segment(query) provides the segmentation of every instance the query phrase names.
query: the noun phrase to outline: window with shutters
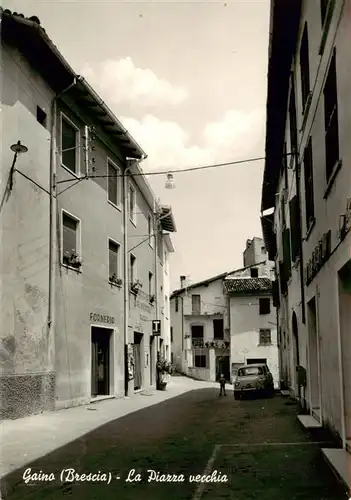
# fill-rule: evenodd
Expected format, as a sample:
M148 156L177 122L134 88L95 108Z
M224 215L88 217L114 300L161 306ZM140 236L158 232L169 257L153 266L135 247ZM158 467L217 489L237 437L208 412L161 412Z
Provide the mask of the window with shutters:
M80 220L65 212L62 212L62 263L67 264L69 263L73 255L80 256L81 251L80 246L79 230L80 226Z
M326 19L327 8L328 6L329 0L320 0L321 19L322 28L323 27Z
M129 217L131 222L135 225L136 225L136 191L133 185L130 182L129 189Z
M304 171L305 193L305 209L306 227L307 231L309 230L314 221L314 199L313 176L313 165L312 142L311 137L308 142L307 146L304 152Z
M284 265L286 269L286 277L287 281L290 278L291 274L291 257L290 236L290 228L285 228L282 234L283 246L283 255Z
M319 55L323 54L331 22L334 10L336 4L336 0L320 0L321 25L322 27L322 38L319 50Z
M108 159L107 165L108 175L108 201L115 206L119 208L121 205L121 180L120 182L121 177L119 177L121 174L119 168Z
M283 261L280 261L279 264L279 276L280 290L282 295L284 295L286 294L288 290L287 285L288 277L287 268Z
M175 312L178 312L179 310L179 299L177 296L175 299Z
M119 278L120 280L120 268L119 264L120 252L120 245L114 241L110 239L109 242L109 281L112 283L116 283Z
M195 315L200 315L201 313L201 296L197 294L193 294L195 295L192 295L192 314Z
M75 175L79 175L80 171L79 166L79 157L80 159L79 148L80 142L79 129L74 123L61 113L61 165Z
M300 254L300 247L299 243L300 233L300 214L299 212L297 196L296 195L289 201L290 223L290 228L291 250L291 258L292 262L296 261Z
M338 118L337 78L336 71L336 51L334 50L327 77L324 89L324 102L325 124L325 143L326 165L326 175L327 181L329 181L339 160L339 141Z
M289 105L289 119L290 133L290 137L291 153L296 152L297 148L297 131L296 112L295 91L295 87L293 75L291 77L291 87Z
M308 35L307 22L305 25L301 42L300 51L300 61L301 83L301 89L302 103L303 113L305 111L310 92L310 78L309 55L309 48Z

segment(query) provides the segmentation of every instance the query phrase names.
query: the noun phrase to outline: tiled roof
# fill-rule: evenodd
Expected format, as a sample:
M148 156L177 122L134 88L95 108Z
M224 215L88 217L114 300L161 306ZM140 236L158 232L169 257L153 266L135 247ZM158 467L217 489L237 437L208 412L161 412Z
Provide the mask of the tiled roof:
M272 282L269 278L265 277L258 277L254 278L248 277L243 277L241 278L228 278L224 280L224 288L227 293L247 293L266 292L270 292L272 289Z
M219 279L223 279L232 274L249 269L253 267L257 267L259 265L266 263L266 260L265 260L258 263L238 269L220 274L210 278L191 284L186 287L174 290L171 295L171 299L176 296L178 296L185 292L187 290L193 289L202 286L206 286Z

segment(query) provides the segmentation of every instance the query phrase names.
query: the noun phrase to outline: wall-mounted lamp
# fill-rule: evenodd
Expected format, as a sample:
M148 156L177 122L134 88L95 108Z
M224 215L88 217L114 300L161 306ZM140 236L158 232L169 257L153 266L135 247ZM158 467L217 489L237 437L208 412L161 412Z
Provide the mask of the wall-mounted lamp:
M21 141L18 141L17 143L10 146L10 148L16 155L18 154L25 153L29 150L28 149L25 145L21 144Z
M175 184L173 176L173 174L169 173L167 175L167 179L165 184L165 188L167 189L171 189L175 188Z
M19 141L17 143L10 146L10 150L14 152L14 156L10 171L9 181L8 186L9 191L11 191L13 187L13 173L14 175L16 161L19 154L26 153L29 149Z

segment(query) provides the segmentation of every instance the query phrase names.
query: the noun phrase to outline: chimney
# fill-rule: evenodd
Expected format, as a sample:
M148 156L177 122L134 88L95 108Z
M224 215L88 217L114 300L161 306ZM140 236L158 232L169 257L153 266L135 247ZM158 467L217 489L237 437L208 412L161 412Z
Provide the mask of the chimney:
M180 276L180 287L183 288L185 287L186 277L187 276Z

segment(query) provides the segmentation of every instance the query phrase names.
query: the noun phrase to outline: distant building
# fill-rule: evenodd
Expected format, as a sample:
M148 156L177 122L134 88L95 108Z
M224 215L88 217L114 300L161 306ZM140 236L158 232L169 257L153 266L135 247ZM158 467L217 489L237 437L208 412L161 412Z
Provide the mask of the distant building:
M272 299L272 280L267 276L260 274L256 277L251 277L250 271L255 268L246 268L245 270L229 275L224 279L224 289L229 298L230 324L230 344L231 378L235 376L241 365L253 363L267 363L272 373L275 387L278 388L280 382L277 337L277 314Z
M183 279L181 283L182 288L172 293L171 298L171 321L173 336L172 350L174 363L177 370L200 380L215 381L217 375L220 370L229 377L230 337L228 307L227 299L223 292L223 280L227 273L225 273L186 287Z
M221 372L230 380L237 366L252 360L264 360L270 367L274 376L275 386L279 386L279 375L276 321L276 310L272 301L272 262L255 260L265 256L263 239L257 238L248 241L243 260L251 259L251 265L238 270L221 274L186 287L185 276L181 277L181 288L171 294L171 321L173 337L172 352L174 362L178 371L202 380L215 381Z

